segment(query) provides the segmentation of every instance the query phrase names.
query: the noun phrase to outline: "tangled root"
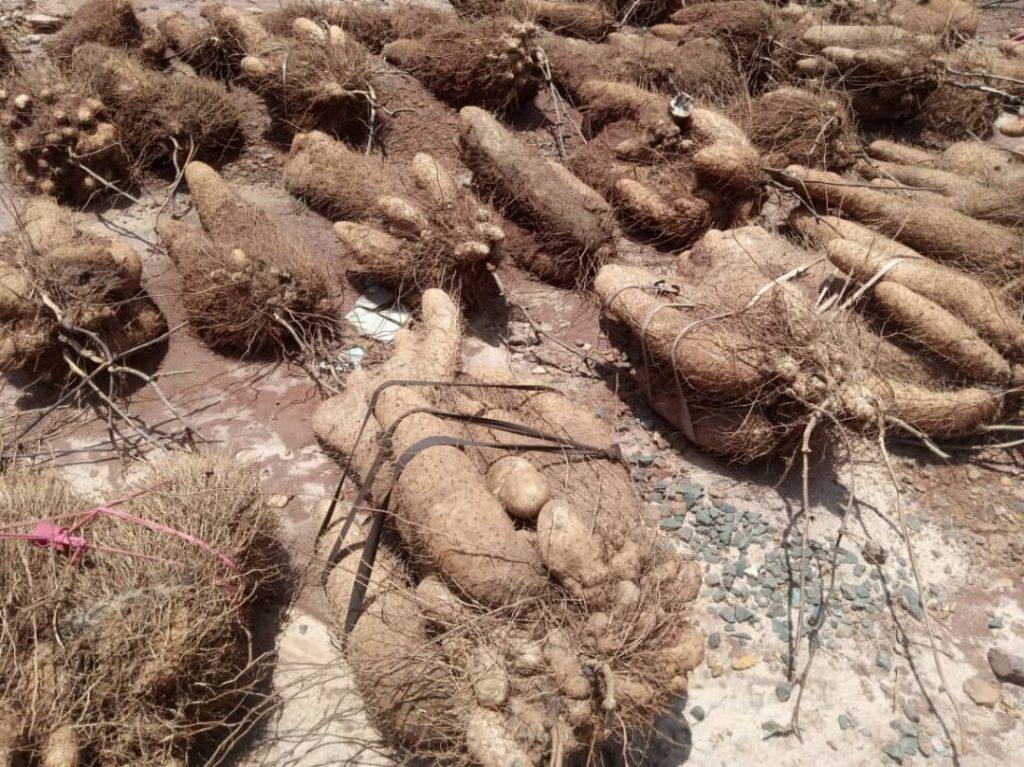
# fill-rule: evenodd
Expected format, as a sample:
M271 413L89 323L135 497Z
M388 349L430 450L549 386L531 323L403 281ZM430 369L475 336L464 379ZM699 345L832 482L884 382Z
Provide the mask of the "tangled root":
M45 47L49 56L60 66L70 64L72 53L82 44L91 42L118 48L135 48L139 55L150 63L157 64L162 62L165 45L164 39L154 30L144 26L135 14L132 0L86 0L78 8L67 24L47 40Z
M182 61L186 63L198 74L223 80L227 80L237 72L233 64L231 51L228 42L221 39L209 24L202 28L177 11L162 11L157 24L158 31L167 41L168 45Z
M162 219L156 230L181 276L184 289L183 299L193 329L210 347L244 355L291 347L302 338L332 331L334 294L328 273L304 248L279 229L259 208L241 198L211 167L194 161L185 167L185 176L204 231L171 219Z
M561 165L544 159L521 143L488 113L475 107L465 107L460 111L459 122L460 145L464 161L473 170L475 183L487 193L497 207L504 208L543 238L547 253L526 255L521 265L542 276L561 282L581 284L588 281L598 266L614 255L614 232L611 209L603 198Z
M497 110L513 108L533 98L542 82L536 40L538 29L532 24L488 17L472 21L456 21L434 28L415 38L397 40L383 47L383 55L391 63L414 76L440 97L458 106L474 105Z
M0 91L3 107L0 117L0 134L12 149L15 178L32 192L50 195L74 204L86 203L95 196L108 193L108 184L119 186L131 183L130 163L118 130L107 118L104 104L95 94L51 67L43 65L37 68L16 73Z
M663 20L681 6L680 0L600 0L599 5L606 9L609 15L622 25L629 24L637 26L649 26Z
M379 159L356 152L320 132L296 135L284 176L290 190L333 218L346 219L335 224L335 232L347 250L367 270L404 292L440 286L453 288L486 275L485 263L499 263L504 234L496 222L497 216L456 184L446 170L428 153L417 154L408 168L384 167Z
M238 149L241 142L240 112L226 88L208 79L178 75L165 75L148 70L132 55L99 45L87 43L74 50L71 69L72 76L101 98L106 107L108 115L134 162L142 166L174 164L179 167L190 159L218 160Z
M373 130L374 96L370 81L370 63L368 50L336 26L325 30L309 19L295 18L289 38L273 35L255 18L236 9L217 4L204 7L202 12L228 50L232 64L238 68L242 80L263 98L278 121L293 130L321 130L334 135L358 138Z
M726 112L745 131L754 147L762 154L764 165L777 167L794 164L831 169L843 169L853 162L852 155L856 148L856 139L853 133L852 119L840 94L821 94L793 87L782 87L733 105Z
M568 757L616 731L645 725L686 687L686 674L702 659L703 641L685 621L686 607L699 586L695 571L663 548L643 522L625 467L599 453L580 459L523 448L515 458L499 446L513 436L489 426L448 421L421 409L428 407L514 421L583 445L607 446L612 436L598 421L555 392L443 387L392 387L381 393L368 413L368 397L380 383L400 378L433 379L453 373L461 343L454 304L437 290L423 295L421 324L398 335L394 357L369 376L361 372L350 377L347 393L325 403L314 418L317 436L353 460L364 481L375 450L360 449L353 437L368 414L370 435L395 427L386 465L404 455L402 470L370 484L375 503L390 493L392 515L403 549L385 540L347 646L348 659L367 708L384 733L419 756L445 752L457 760L487 765L544 763L552 752ZM340 617L346 613L358 559L361 531L354 530L327 581L328 598ZM531 504L542 504L534 519L523 513L523 494L508 495L500 479L514 460L521 491L529 484ZM427 438L477 439L498 445L462 450L442 444L406 454L408 449ZM460 383L512 383L507 375L496 372L483 379L457 378ZM318 544L326 552L338 532L338 522Z
M7 540L0 543L0 569L8 598L2 621L8 647L0 657L4 686L0 694L0 750L15 763L80 764L99 752L114 763L153 765L183 764L250 725L246 699L268 675L268 663L252 645L253 603L276 577L271 560L276 525L272 512L262 502L255 473L226 458L176 453L137 477L139 495L115 508L143 521L135 523L102 512L70 535L93 545L84 549ZM61 526L84 521L87 509L103 500L84 498L55 473L23 472L0 476L0 527L19 533L32 533L38 522Z
M720 41L746 77L748 86L756 87L766 72L771 56L771 41L775 30L770 6L758 0L726 0L722 2L701 3L686 6L672 14L671 21L680 27L677 34L688 39L707 37ZM655 31L659 34L670 34L669 30Z
M982 300L962 299L971 306L938 305L895 279L874 283L871 308L884 310L891 322L885 328L889 334L898 323L899 334L947 361L945 367L886 340L846 304L818 309L819 286L827 274L819 254L803 251L755 227L710 232L677 265L676 274L668 278L634 267L607 264L594 282L604 308L641 344L643 359L642 384L656 409L701 448L744 461L785 450L819 409L828 410L838 422L856 429L905 428L939 438L974 433L1001 413L1001 393L963 385L965 380L1007 385L1010 378L1009 364L980 335L1016 344L1019 327L996 327L993 307ZM923 279L918 262L909 260L899 275L926 293L934 274ZM843 269L851 259L839 260L838 238L829 242L829 258ZM854 274L861 280L871 267L858 264ZM875 252L858 245L860 257ZM953 361L958 372L950 376L948 361Z
M20 235L8 234L0 244L0 371L19 371L35 376L58 381L70 374L65 355L69 350L60 336L68 336L100 359L120 355L160 336L167 328L162 314L141 289L141 262L135 251L119 242L78 231L69 212L46 198L32 200L19 215Z

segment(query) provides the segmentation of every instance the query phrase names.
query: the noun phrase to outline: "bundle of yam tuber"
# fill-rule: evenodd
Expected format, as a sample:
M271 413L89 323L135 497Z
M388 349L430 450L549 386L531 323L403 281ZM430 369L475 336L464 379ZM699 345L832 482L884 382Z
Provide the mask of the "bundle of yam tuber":
M412 38L399 39L385 45L382 52L387 61L414 76L440 97L457 106L473 105L496 110L512 109L529 101L537 92L543 77L537 40L539 30L534 24L505 18L486 17L474 20L450 19Z
M319 24L339 27L376 54L387 44L401 38L415 38L438 26L453 21L450 11L429 7L411 2L398 2L386 5L382 4L340 2L320 0L291 0L263 17L269 32L283 37L289 34L295 19L302 17L312 20Z
M348 633L346 651L356 684L376 725L411 756L436 756L486 766L555 764L653 721L686 686L686 676L703 658L703 638L687 623L687 606L700 587L697 569L660 545L656 532L645 525L627 468L619 462L609 431L594 417L555 391L495 370L477 378L456 374L461 338L457 308L444 292L426 290L418 326L398 332L393 357L372 372L353 373L344 394L322 404L313 424L319 439L343 454L361 478L366 504L381 508L370 521L346 529L341 519L325 520L317 550L332 563L325 582L328 598ZM358 569L371 561L367 538L380 539L372 572ZM412 379L454 382L426 386L383 384Z
M590 280L598 267L615 255L615 231L613 211L602 196L559 163L546 159L518 139L489 113L476 107L464 107L459 114L459 140L462 159L473 172L475 184L494 206L525 226L524 246L510 248L510 255L523 267L544 278L567 284L584 284Z
M267 660L253 644L254 607L276 578L273 513L262 503L256 474L227 458L180 453L143 470L124 501L85 498L56 473L25 471L0 474L0 579L6 596L0 619L6 645L0 659L0 758L4 764L74 765L125 764L168 767L203 761L226 740L251 726L251 697L269 672Z
M548 34L538 40L549 66L553 81L570 96L578 98L583 83L593 79L618 81L669 94L681 91L707 102L721 105L743 91L743 79L725 47L715 39L699 38L679 42L666 40L651 34L644 35L612 33L601 43Z
M61 67L68 65L75 50L82 44L92 42L120 49L133 49L140 58L154 65L162 65L167 40L158 31L143 24L135 14L132 0L86 0L79 5L67 24L45 42L46 53Z
M217 3L205 6L201 12L216 34L229 66L238 71L242 81L263 98L277 120L292 130L321 130L339 136L360 137L375 129L376 112L374 95L370 82L370 57L367 49L337 26L322 27L306 17L294 18L289 35L273 35L256 16L237 8Z
M875 156L925 157L932 168L873 159L859 166L866 175L877 177L872 183L793 165L778 176L809 203L824 211L839 212L866 225L935 260L967 270L993 284L1020 276L1024 271L1020 255L1024 237L1022 230L996 222L1015 224L1021 222L1020 161L1015 155L974 141L953 145L945 154L933 154L887 142L875 142L872 151ZM918 185L927 180L926 190ZM997 165L985 165L989 158ZM988 168L1003 168L1001 173Z
M323 133L313 132L295 136L284 176L290 191L336 221L334 231L346 250L370 273L381 278L404 294L442 285L456 291L487 278L487 265L500 262L504 231L496 224L497 215L458 185L446 169L427 153L418 153L407 168L384 165L379 157L358 153Z
M454 0L451 5L459 15L468 18L478 18L486 16L510 16L518 19L531 21L551 31L578 38L600 40L618 24L606 8L597 3L580 0Z
M70 75L89 92L97 94L105 106L107 115L134 163L140 166L165 165L179 167L190 159L204 159L215 163L237 149L241 142L240 112L226 88L210 79L179 74L166 74L147 69L139 59L127 52L94 43L84 43L76 48L72 56Z
M31 200L17 216L19 231L6 234L0 244L0 372L20 371L32 376L57 380L103 363L110 364L166 332L163 315L141 289L142 261L133 249L117 241L77 230L71 213L45 197Z
M12 150L14 177L32 193L48 194L72 203L86 203L96 196L109 192L109 185L120 186L130 181L129 160L117 129L108 119L104 104L96 95L51 66L41 66L16 72L0 86L0 135Z
M858 430L894 429L939 440L976 433L1001 414L1004 394L1020 376L1017 370L1024 328L1018 317L976 279L905 250L885 250L848 229L827 246L827 259L756 227L711 232L677 261L675 273L667 276L634 267L606 265L594 283L603 306L630 344L639 344L641 355L640 383L657 411L699 447L743 462L788 450L810 423L823 420ZM966 291L947 299L943 288L953 280ZM809 216L805 222L827 228L830 224ZM982 337L1007 350L1005 358Z
M580 87L590 130L604 129L570 158L570 169L614 203L626 224L674 243L686 242L712 225L727 226L747 219L756 207L761 183L760 157L740 128L719 111L693 105L686 97L666 98L631 85L605 81L589 81Z
M184 302L192 328L210 347L235 353L252 354L287 348L333 332L335 293L328 271L299 243L284 233L261 209L241 197L209 166L195 161L184 168L184 175L203 230L167 217L158 222L157 232L182 278Z

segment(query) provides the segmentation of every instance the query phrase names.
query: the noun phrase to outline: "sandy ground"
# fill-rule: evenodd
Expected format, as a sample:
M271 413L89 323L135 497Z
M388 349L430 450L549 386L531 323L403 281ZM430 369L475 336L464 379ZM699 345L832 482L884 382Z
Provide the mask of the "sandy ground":
M700 455L648 411L629 380L628 368L599 332L597 310L583 298L534 281L510 266L499 274L507 295L573 351L542 338L538 344L518 345L528 333L520 315L506 305L469 317L465 366L505 364L554 384L610 422L633 465L651 517L684 557L701 560L709 580L693 608L693 618L717 644L691 679L689 697L650 734L638 734L627 757L631 764L670 765L820 764L865 765L891 762L977 765L1016 764L1024 753L1024 689L1004 684L994 705L976 705L964 690L972 678L996 684L985 656L992 646L1024 655L1024 478L1014 455L990 455L939 462L913 446L891 446L921 583L918 591L897 520L895 488L874 445L856 444L850 456L842 444L814 455L810 473L811 518L804 556L794 518L800 506L799 466L783 479L784 465L741 470ZM339 467L317 446L308 423L319 397L303 372L282 363L245 363L211 354L184 330L175 333L159 364L164 390L193 428L214 447L258 465L267 493L285 496L283 537L300 572L313 565L310 519L336 483ZM312 578L280 629L275 683L281 706L237 761L255 765L384 764L388 760L375 746L329 627L332 619ZM285 149L260 140L259 118L254 116L253 143L226 173L244 195L260 203L324 259L336 258L329 223L289 199L279 179ZM167 192L158 183L145 191L147 204L82 216L83 226L123 238L143 255L147 288L175 326L184 321L175 276L165 255L154 244L153 220ZM86 490L114 493L124 468L110 447L102 423L74 412L70 423L48 442L57 463ZM783 578L784 605L765 592L765 576L783 552L805 572L804 593L824 602L822 639L801 695L799 737L787 733L800 687L786 690L788 660L799 682L808 662L807 642L794 646L800 601L792 596L800 578ZM151 390L135 393L130 407L153 425L173 419ZM741 520L758 534L742 549L736 536L704 523L711 514ZM12 380L0 392L4 406L31 407L45 401L46 392L23 390ZM148 17L168 6L197 12L199 1L137 3ZM3 5L56 13L64 3L4 1ZM985 18L994 27L1011 23L998 9ZM927 611L937 653L932 652L920 603ZM808 595L804 621L818 609ZM0 228L10 226L9 212L0 210Z

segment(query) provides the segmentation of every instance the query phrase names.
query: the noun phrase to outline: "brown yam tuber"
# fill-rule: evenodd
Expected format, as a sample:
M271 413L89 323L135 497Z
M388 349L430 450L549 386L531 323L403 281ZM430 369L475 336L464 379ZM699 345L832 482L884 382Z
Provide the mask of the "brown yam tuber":
M60 65L68 64L75 49L84 43L96 43L119 48L137 48L140 54L155 62L162 59L163 47L156 35L142 24L135 13L132 0L86 0L77 7L69 22L46 41L45 46L48 55Z
M983 276L1020 274L1022 267L1017 257L1023 237L1012 230L947 209L898 197L862 184L850 183L837 175L790 165L782 176L784 181L816 204L838 210L892 237L923 254L945 263L960 265Z
M611 222L611 209L597 193L582 186L582 182L570 182L537 154L523 144L488 113L475 107L465 107L459 113L459 138L463 159L474 173L474 183L487 192L498 207L505 208L549 242L557 260L552 263L528 262L521 264L544 277L567 283L587 282L601 264L614 254L614 228Z
M185 176L204 231L172 219L163 219L156 230L181 275L186 290L183 297L194 330L212 347L245 354L285 347L296 341L293 334L299 332L315 337L317 333L331 333L334 294L328 274L305 249L274 224L261 209L241 198L211 167L197 161L186 165Z
M496 110L512 109L532 99L542 82L542 73L538 64L537 29L533 24L488 17L473 21L453 21L434 28L417 37L397 40L385 46L382 52L386 60L417 78L438 96L457 106L474 105Z

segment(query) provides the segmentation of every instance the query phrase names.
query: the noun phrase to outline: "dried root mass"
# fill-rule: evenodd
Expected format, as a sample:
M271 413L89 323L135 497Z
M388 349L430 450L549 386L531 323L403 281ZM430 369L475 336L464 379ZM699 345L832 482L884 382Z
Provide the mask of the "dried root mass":
M134 250L118 241L85 233L75 228L71 213L45 198L37 198L25 206L18 216L20 231L7 234L0 243L0 371L19 371L29 375L59 381L72 373L71 365L89 369L102 362L109 363L166 332L163 315L141 289L142 263Z
M17 73L0 87L0 101L3 107L0 117L0 134L12 150L14 178L31 192L51 195L69 203L82 204L111 192L111 186L119 188L130 184L132 177L122 138L117 129L109 120L104 103L94 93L50 66L42 65L34 69Z
M40 536L40 545L8 537L0 542L0 574L7 594L1 621L8 646L0 657L0 750L13 763L95 764L101 759L111 764L170 765L197 759L247 721L247 698L262 681L269 667L252 643L252 604L276 577L273 563L275 520L262 502L255 474L227 458L177 454L142 472L129 500L112 505L111 499L85 498L56 473L13 472L0 477L0 528L17 536ZM50 529L68 535L69 545L45 541ZM114 513L96 507L108 504Z
M67 24L47 40L45 47L49 56L62 67L69 64L73 53L81 44L96 43L123 49L128 48L135 49L139 56L154 64L161 64L166 42L157 31L142 24L135 13L132 0L85 0L76 10Z
M328 272L297 242L283 232L263 211L240 196L213 169L202 163L194 162L185 167L185 175L203 230L172 219L162 219L156 230L181 276L184 290L183 299L193 329L211 347L236 353L253 354L292 347L296 344L315 346L317 339L329 336L334 329L334 292Z

